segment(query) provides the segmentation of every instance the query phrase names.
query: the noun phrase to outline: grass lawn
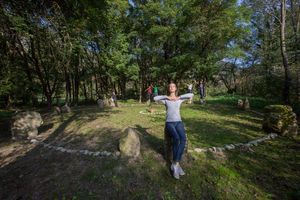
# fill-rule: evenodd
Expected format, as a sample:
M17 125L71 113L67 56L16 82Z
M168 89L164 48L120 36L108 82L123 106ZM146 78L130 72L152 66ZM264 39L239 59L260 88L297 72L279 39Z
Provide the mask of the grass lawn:
M245 199L300 199L300 138L290 139L278 137L253 148L254 152L245 152L237 150L226 152L222 156L209 153L193 153L184 160L183 167L187 174L179 180L175 180L170 174L167 164L163 157L163 145L164 115L143 115L138 112L146 110L147 106L134 103L121 103L121 107L99 111L96 106L83 106L75 108L72 113L66 114L62 117L47 113L43 114L44 124L40 130L41 136L45 138L48 143L74 149L101 150L116 151L118 147L118 141L122 134L122 130L128 127L136 128L140 132L141 146L141 158L135 161L124 159L106 158L67 154L48 149L25 142L12 142L8 138L0 140L0 199ZM261 128L262 117L253 113L239 110L234 107L235 98L226 97L208 97L206 105L194 104L183 104L181 111L182 118L186 128L189 141L189 148L219 146L232 143L245 142L265 135ZM153 104L153 108L159 111L163 111L165 106ZM263 103L254 104L255 109L260 111ZM8 136L3 131L0 135Z

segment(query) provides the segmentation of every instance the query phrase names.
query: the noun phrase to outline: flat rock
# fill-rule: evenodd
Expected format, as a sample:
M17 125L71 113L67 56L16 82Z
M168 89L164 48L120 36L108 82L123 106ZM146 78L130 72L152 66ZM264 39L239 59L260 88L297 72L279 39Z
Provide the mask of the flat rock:
M131 157L136 158L140 156L140 141L139 136L136 130L132 128L128 128L123 132L125 132L123 137L120 139L119 143L119 147L121 154L121 155Z

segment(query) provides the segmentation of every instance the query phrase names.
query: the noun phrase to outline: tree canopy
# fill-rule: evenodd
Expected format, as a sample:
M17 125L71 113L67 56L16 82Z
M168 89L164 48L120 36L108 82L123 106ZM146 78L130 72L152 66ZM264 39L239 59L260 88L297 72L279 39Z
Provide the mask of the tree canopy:
M114 91L122 98L138 98L142 100L144 90L151 82L162 86L172 80L179 84L202 79L208 82L224 84L230 93L239 93L258 96L278 96L278 90L291 90L291 93L283 94L284 98L300 99L299 72L299 2L293 1L286 2L286 18L285 41L290 68L283 68L281 53L280 30L281 21L280 3L273 1L199 0L174 0L152 1L145 0L109 1L63 0L65 1L1 1L0 6L0 46L1 57L0 64L0 97L6 106L19 101L28 104L36 104L39 98L45 99L50 108L55 98L64 98L67 103L77 104L82 96L86 101L105 97ZM291 71L289 78L283 75ZM287 89L285 83L292 85Z

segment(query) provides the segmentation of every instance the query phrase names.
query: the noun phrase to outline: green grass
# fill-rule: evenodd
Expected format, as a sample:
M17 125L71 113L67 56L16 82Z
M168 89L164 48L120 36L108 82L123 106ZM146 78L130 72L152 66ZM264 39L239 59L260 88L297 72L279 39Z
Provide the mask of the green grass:
M224 95L212 96L208 96L207 101L208 103L213 104L221 104L225 105L236 106L239 99L245 100L245 97L238 95L230 94L226 94ZM257 110L262 110L266 105L275 104L280 104L280 102L276 100L265 99L260 97L247 97L249 101L250 105L251 108Z
M84 107L80 110L74 109L73 113L66 115L62 119L58 116L48 118L46 123L54 123L54 133L48 137L48 142L76 149L107 150L115 151L123 130L128 127L134 127L140 132L142 157L136 161L129 161L123 158L118 160L110 158L76 157L63 156L60 160L58 154L47 150L41 150L35 154L27 155L31 162L40 163L47 166L44 174L37 173L36 177L43 179L50 177L52 181L39 187L45 197L55 199L143 199L245 199L290 199L299 197L300 179L300 172L299 137L294 139L278 138L253 148L255 152L242 152L238 150L227 152L222 157L209 153L194 154L182 164L187 174L179 180L175 180L170 176L169 169L163 157L163 145L164 115L143 115L138 112L147 109L147 105L141 105L129 100L129 102L120 102L121 107L100 111L95 107ZM183 104L181 112L182 118L186 128L190 148L199 147L222 146L230 143L245 142L265 135L261 128L262 118L250 112L239 110L235 108L237 97L222 96L224 97L208 97L206 105L194 104ZM161 112L165 109L163 105L151 104L154 109ZM30 170L32 166L20 163L23 171ZM257 100L258 109L267 102ZM49 156L45 158L40 156L40 151ZM50 191L44 188L52 188ZM8 165L5 169L10 169Z

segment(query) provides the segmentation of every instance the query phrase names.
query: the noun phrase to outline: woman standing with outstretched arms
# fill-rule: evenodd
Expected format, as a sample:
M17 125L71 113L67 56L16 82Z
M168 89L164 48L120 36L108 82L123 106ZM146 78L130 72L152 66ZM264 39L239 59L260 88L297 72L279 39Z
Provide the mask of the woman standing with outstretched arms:
M174 178L179 179L179 175L183 175L185 174L179 163L181 161L182 155L184 151L186 140L184 125L181 119L180 112L180 106L183 101L189 99L194 96L192 93L184 94L186 95L176 96L177 86L173 83L168 84L168 96L164 95L165 96L156 96L153 100L162 102L166 107L167 112L166 117L166 130L170 135L172 139L172 143L173 161L171 168Z

